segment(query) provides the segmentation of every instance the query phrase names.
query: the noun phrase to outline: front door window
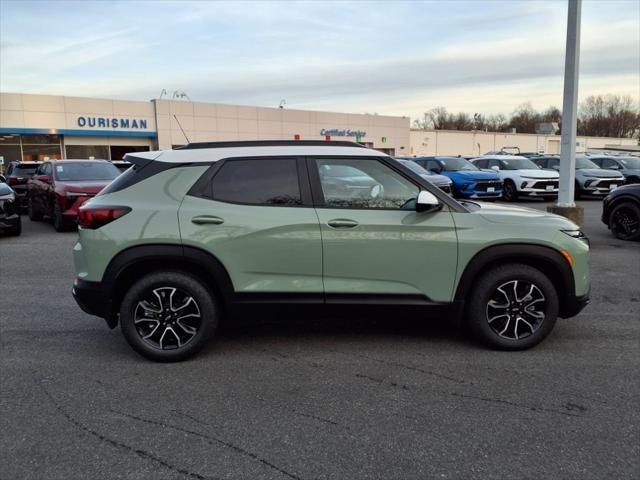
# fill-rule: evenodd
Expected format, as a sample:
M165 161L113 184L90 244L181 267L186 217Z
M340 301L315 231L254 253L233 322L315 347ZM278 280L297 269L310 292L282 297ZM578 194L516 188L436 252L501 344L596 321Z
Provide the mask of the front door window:
M414 184L381 162L375 159L320 159L316 161L325 207L332 208L371 209L415 209L415 201L420 189Z

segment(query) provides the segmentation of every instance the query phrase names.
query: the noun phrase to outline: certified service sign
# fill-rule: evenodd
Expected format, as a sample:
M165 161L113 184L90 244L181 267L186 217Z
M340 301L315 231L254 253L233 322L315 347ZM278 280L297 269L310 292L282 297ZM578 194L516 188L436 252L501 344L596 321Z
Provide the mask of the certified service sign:
M365 137L366 133L365 131L346 129L326 129L322 128L319 135L325 136L348 137Z

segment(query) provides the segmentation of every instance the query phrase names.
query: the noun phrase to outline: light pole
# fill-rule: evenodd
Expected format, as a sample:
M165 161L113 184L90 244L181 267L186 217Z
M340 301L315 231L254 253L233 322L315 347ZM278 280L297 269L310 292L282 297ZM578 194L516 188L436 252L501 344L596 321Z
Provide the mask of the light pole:
M582 225L584 215L582 207L577 207L574 201L577 123L577 108L579 64L581 11L582 0L568 0L568 8L567 31L565 61L564 89L562 119L560 171L558 202L555 207L549 207L548 210L566 217Z

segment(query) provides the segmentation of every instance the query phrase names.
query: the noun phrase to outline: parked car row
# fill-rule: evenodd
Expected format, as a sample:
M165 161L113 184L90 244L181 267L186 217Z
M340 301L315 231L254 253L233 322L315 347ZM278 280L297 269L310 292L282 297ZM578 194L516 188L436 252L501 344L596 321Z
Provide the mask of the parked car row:
M10 162L5 177L0 176L0 234L19 235L21 231L20 211L27 211L30 219L35 222L49 217L57 231L62 231L77 223L78 208L132 165L129 161L81 160L55 160L42 162ZM515 200L524 196L549 199L557 196L560 159L557 155L532 155L528 158L501 153L468 159L460 157L401 157L395 158L401 165L454 197L475 200L493 200L502 197L506 200ZM640 232L640 159L635 157L592 155L577 155L576 160L576 198L586 195L604 196L602 219L616 237L626 240L639 239ZM319 172L328 187L340 191L347 189L352 198L367 197L372 191L382 195L380 184L369 175L352 166L326 166ZM624 183L638 183L634 185L622 187Z

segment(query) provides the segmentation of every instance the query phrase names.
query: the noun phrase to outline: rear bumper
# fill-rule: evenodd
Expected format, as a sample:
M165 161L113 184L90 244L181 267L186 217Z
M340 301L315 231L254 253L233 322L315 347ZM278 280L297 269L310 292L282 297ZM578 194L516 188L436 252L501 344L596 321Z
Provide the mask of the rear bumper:
M88 314L100 317L105 319L110 328L114 328L117 324L117 315L113 308L113 302L110 296L110 292L101 282L93 282L76 279L73 285L72 294L76 302L83 311Z

